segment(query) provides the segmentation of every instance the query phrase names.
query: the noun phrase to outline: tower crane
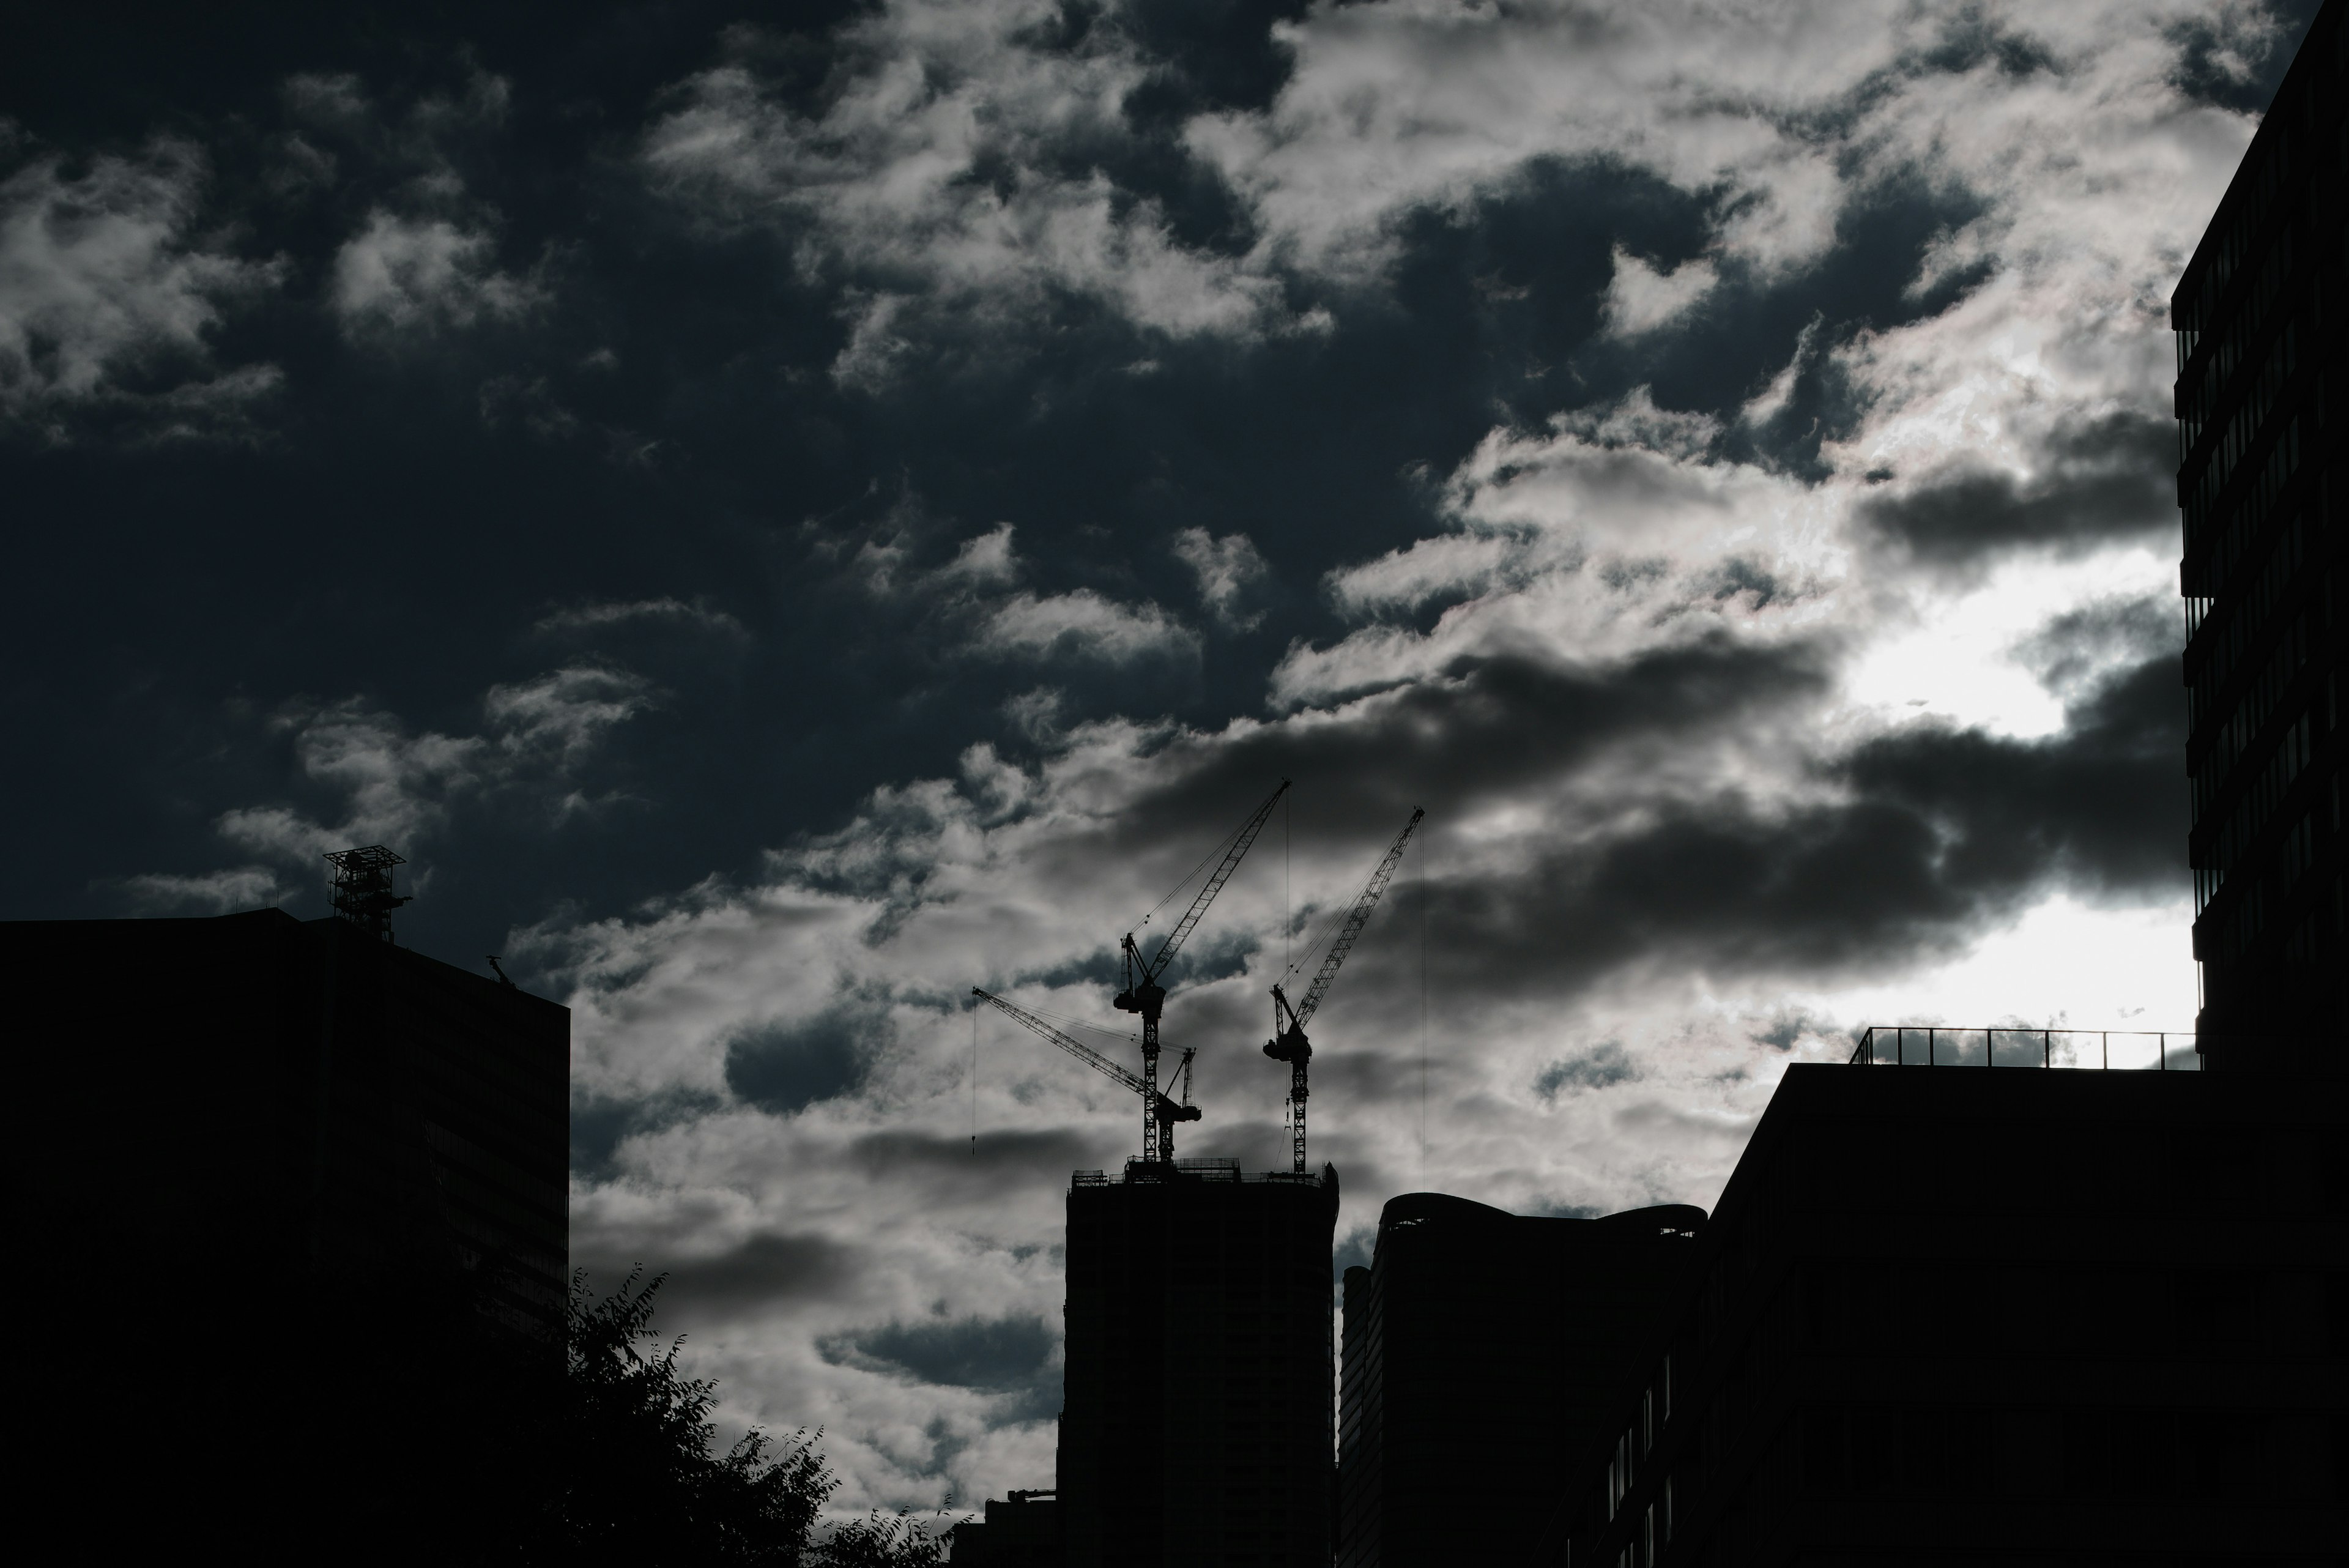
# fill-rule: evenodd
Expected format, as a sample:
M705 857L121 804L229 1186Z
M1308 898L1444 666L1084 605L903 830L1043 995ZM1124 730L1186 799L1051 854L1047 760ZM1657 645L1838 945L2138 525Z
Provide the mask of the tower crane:
M1299 1174L1306 1170L1306 1110L1308 1096L1308 1066L1312 1050L1303 1026L1314 1014L1398 867L1407 845L1425 813L1415 807L1406 826L1385 854L1349 911L1300 1004L1292 1006L1279 983L1271 987L1275 1006L1275 1037L1262 1047L1267 1056L1291 1064L1293 1169Z
M1145 961L1130 931L1122 942L1124 989L1112 999L1117 1010L1141 1013L1143 1027L1142 1091L1144 1108L1144 1163L1150 1165L1172 1159L1162 1147L1156 1106L1165 1101L1156 1091L1157 1061L1160 1050L1160 1020L1166 992L1158 981L1261 831L1273 808L1291 785L1285 777L1228 841L1219 865L1154 954Z
M1185 1103L1178 1103L1159 1093L1154 1084L1139 1077L1037 1016L996 995L974 986L972 995L993 1005L1040 1036L1145 1098L1147 1122L1161 1127L1161 1142L1167 1160L1173 1158L1171 1131L1164 1124L1201 1119L1201 1110ZM1183 1083L1185 1102L1188 1097L1189 1070L1194 1051L1185 1050L1177 1069Z

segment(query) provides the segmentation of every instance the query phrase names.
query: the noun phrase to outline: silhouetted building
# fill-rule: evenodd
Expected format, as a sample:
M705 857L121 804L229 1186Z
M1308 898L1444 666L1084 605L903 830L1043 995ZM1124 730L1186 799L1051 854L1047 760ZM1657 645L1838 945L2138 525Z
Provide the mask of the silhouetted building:
M2349 37L2339 0L2321 10L2172 298L2184 537L2181 586L2186 600L2195 952L2203 975L2202 1049L2214 1068L2271 1065L2305 1072L2317 1058L2344 1072L2343 1033L2349 1030L2349 909L2344 893L2340 710L2349 559L2349 468L2344 464L2349 280L2344 251L2349 190L2343 114L2349 106Z
M492 1397L470 1355L555 1367L567 1275L568 1009L398 947L350 917L305 921L270 909L212 919L0 923L0 960L11 1009L11 1131L5 1147L20 1324L43 1347L22 1398L60 1430L20 1483L86 1524L85 1555L145 1530L254 1544L290 1532L336 1556L303 1521L362 1510L340 1487L431 1492L443 1480L416 1447L431 1397ZM126 1485L141 1491L138 1506L92 1506L81 1490L93 1486L118 1502ZM384 1477L412 1463L414 1483Z
M1789 1068L1697 1244L1690 1282L1616 1396L1608 1434L1571 1468L1557 1514L1532 1562L1618 1568L1806 1563L2333 1563L2349 1539L2349 1107L2318 1084L2255 1075L1874 1065Z
M1165 1172L1129 1161L1123 1181L1077 1172L1068 1198L1065 1393L1058 1452L1058 1500L1069 1568L1328 1568L1332 1470L1330 1269L1339 1194L1337 1174L1242 1173L1232 1159L1184 1159Z
M1023 1490L1014 1489L1005 1500L986 1500L982 1521L965 1521L948 1530L954 1568L1060 1568L1063 1561L1058 1501L1052 1490Z
M46 1218L98 1227L137 1253L234 1259L264 1277L341 1269L381 1279L388 1265L482 1269L487 1304L512 1323L554 1328L567 1288L568 1009L388 942L345 918L302 922L276 909L213 919L0 923L0 943L24 1033L12 1076L22 1102L52 1107L7 1140L20 1195L36 1194Z
M1371 1267L1345 1271L1337 1563L1340 1568L1440 1568L1464 1563L1521 1563L1543 1521L1542 1501L1555 1495L1558 1475L1608 1428L1619 1384L1679 1287L1704 1213L1686 1205L1648 1208L1599 1219L1520 1217L1457 1197L1422 1192L1393 1198L1382 1210Z

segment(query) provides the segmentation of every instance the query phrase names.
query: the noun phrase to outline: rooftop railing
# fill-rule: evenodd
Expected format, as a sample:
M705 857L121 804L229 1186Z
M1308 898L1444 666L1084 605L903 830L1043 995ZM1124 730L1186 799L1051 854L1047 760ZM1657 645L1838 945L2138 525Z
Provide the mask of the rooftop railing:
M1127 1182L1196 1181L1216 1183L1319 1185L1326 1179L1319 1171L1297 1172L1289 1170L1242 1171L1237 1159L1221 1157L1177 1159L1170 1172L1164 1166L1129 1158L1121 1179ZM1120 1180L1101 1170L1079 1170L1072 1173L1072 1187L1114 1186Z
M1849 1059L1849 1064L1964 1065L2112 1070L2198 1071L2202 1065L2196 1037L2192 1033L2178 1033L2178 1046L2173 1051L2168 1032L2033 1029L2013 1026L1881 1025L1866 1029Z

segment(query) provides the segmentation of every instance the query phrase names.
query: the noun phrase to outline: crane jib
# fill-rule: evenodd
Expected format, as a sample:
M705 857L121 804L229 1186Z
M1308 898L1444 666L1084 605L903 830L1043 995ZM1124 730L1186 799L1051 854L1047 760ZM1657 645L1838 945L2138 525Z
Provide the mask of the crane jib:
M1416 808L1403 830L1388 850L1360 895L1300 1004L1290 1009L1297 1026L1301 1028L1317 1009L1395 872L1409 842L1425 813Z
M1317 1009L1400 863L1406 846L1424 815L1423 810L1415 808L1405 826L1378 865L1350 910L1300 1006L1291 1003L1279 982L1271 987L1276 1006L1275 1038L1264 1046L1266 1055L1291 1065L1291 1087L1288 1105L1294 1173L1301 1175L1306 1171L1307 1107L1309 1096L1309 1064L1313 1051L1303 1026Z
M1143 981L1154 981L1166 968L1261 831L1274 807L1292 784L1285 777L1243 826L1220 865L1158 950L1143 968Z
M975 987L972 995L990 1003L1043 1038L1132 1090L1142 1092L1145 1087L1143 1080L1038 1017L999 997Z

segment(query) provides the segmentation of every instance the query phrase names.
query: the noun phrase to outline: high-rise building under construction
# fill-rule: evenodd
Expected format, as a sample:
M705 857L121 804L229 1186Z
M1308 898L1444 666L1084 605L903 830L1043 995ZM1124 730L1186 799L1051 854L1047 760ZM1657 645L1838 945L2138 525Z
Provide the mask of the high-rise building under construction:
M2339 0L2318 15L2172 297L2184 545L2180 584L2186 601L2195 951L2204 984L2199 1045L2209 1066L2340 1070L2340 1035L2349 1028L2349 892L2344 892L2340 711L2349 538L2342 408L2348 392L2344 224L2349 192L2344 150L2349 41Z
M1068 1194L1065 1402L1059 1432L1058 1497L1067 1568L1327 1568L1333 1481L1330 1274L1339 1193L1337 1173L1242 1172L1234 1159L1185 1159L1169 1164L1129 1161L1122 1179L1079 1171Z

